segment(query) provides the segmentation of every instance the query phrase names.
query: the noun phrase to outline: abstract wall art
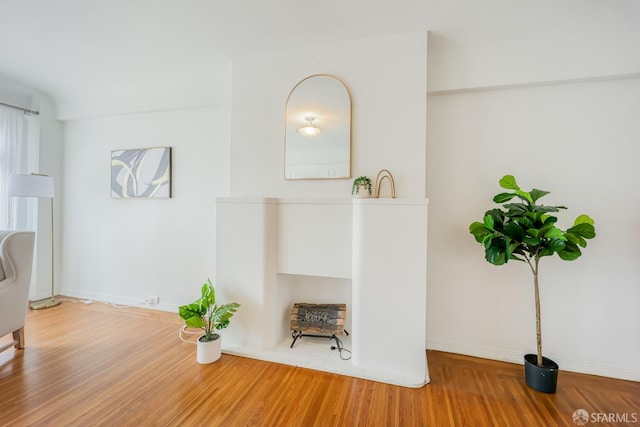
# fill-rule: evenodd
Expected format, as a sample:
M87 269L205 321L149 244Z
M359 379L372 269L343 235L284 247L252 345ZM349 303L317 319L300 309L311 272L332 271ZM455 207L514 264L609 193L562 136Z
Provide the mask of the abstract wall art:
M111 198L171 198L171 147L161 147L159 148L152 148L121 150L115 150L111 152Z

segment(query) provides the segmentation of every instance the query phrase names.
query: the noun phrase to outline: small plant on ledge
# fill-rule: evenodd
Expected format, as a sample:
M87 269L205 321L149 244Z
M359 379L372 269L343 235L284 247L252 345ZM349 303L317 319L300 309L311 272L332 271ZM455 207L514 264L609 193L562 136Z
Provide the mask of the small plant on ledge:
M359 197L367 197L371 196L372 192L372 185L371 181L368 177L364 176L360 176L354 180L352 188L352 195Z

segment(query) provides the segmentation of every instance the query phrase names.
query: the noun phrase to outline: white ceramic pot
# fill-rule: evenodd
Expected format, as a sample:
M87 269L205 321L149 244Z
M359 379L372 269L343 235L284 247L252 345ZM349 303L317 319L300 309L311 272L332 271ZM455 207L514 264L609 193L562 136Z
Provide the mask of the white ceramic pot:
M369 198L370 196L370 194L366 184L359 184L358 187L356 198Z
M213 340L207 342L203 341L205 334L198 338L197 345L197 362L201 364L207 364L212 363L220 359L221 355L221 337L217 333L212 335Z

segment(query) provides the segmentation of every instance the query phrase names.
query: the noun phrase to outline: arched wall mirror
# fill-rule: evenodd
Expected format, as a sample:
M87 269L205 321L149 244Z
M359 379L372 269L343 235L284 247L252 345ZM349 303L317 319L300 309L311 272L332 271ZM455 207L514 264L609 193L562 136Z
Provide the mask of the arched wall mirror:
M329 179L350 178L351 118L351 99L348 90L340 80L330 75L313 75L302 80L292 89L287 99L285 115L285 179Z

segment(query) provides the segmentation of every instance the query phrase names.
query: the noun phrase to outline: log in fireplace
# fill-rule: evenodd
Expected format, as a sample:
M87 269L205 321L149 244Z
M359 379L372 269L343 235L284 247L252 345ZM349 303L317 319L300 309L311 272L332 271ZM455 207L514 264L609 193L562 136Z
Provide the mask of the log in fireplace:
M290 347L292 349L298 338L306 336L334 339L339 350L342 346L342 344L336 335L349 334L344 328L344 324L346 316L346 304L321 304L295 303L292 308L290 319L290 325L293 340Z

